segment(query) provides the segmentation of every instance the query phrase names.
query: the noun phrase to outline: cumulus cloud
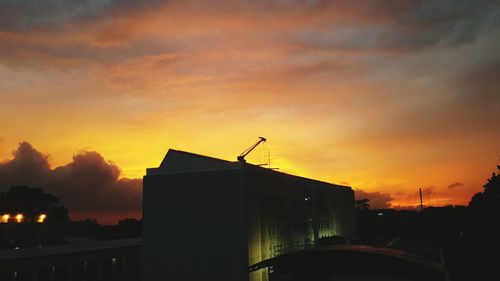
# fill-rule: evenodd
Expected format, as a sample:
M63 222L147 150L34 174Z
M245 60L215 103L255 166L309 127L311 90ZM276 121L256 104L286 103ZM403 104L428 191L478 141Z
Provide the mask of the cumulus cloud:
M375 209L381 209L390 208L391 206L391 201L394 199L388 193L376 192L366 192L362 190L356 188L355 193L355 199L358 200L363 199L367 199L371 200L369 202L370 208Z
M142 205L142 179L120 178L120 168L111 162L105 160L99 153L90 151L76 154L71 162L62 166L51 168L48 161L48 157L34 148L30 143L22 142L13 153L13 158L0 164L0 191L4 191L12 185L27 185L40 188L57 196L65 206L74 211L108 211L127 212L140 210Z
M459 187L463 187L464 185L464 184L460 182L456 182L451 184L447 187L450 189L456 188Z

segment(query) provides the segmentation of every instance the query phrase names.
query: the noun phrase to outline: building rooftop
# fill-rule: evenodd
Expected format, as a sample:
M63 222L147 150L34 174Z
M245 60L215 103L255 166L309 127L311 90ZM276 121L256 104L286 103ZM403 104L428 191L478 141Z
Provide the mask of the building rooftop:
M339 185L326 182L285 173L244 162L236 161L230 161L179 150L169 149L163 160L158 168L147 168L147 176L185 173L230 170L241 170L245 169L254 171L260 173L265 173L298 179L324 184L333 185L340 188L351 189L349 186Z
M71 243L59 245L54 245L39 247L35 247L12 249L4 249L0 250L0 261L4 261L16 259L35 258L47 256L59 255L73 253L90 252L114 249L117 248L124 248L142 246L142 238L136 238L132 239L126 239L105 241L87 240L83 240Z
M147 175L169 174L178 173L209 171L219 170L238 169L243 169L243 163L237 162L232 162L207 156L192 153L173 149L169 149L163 160L158 168L147 168Z

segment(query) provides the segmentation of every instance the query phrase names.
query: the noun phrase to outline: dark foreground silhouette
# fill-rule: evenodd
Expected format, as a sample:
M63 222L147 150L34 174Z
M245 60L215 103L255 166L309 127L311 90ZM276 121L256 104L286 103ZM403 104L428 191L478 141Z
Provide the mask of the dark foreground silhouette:
M387 209L383 210L375 210L369 209L369 201L365 199L356 201L357 211L357 229L362 243L373 245L383 246L398 238L427 241L434 247L441 248L451 280L493 280L500 277L496 263L500 248L500 177L499 173L493 173L484 186L484 190L474 195L468 206L427 207L423 212ZM415 253L418 249L406 249ZM500 172L500 166L496 167Z

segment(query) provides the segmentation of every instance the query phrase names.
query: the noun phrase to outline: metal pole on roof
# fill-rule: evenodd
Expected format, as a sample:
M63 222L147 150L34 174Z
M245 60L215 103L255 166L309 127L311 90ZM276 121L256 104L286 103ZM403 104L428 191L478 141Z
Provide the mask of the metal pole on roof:
M420 205L421 213L423 213L423 206L422 195L422 191L420 187L419 189L420 201Z

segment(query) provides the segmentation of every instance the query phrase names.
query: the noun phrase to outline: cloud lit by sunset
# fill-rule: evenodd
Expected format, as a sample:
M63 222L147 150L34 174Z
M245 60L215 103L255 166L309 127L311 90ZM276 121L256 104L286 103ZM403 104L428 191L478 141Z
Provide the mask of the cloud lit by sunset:
M77 210L99 211L110 193L119 195L109 210L125 213L140 209L141 179L147 167L157 167L169 147L231 160L262 136L267 137L272 165L281 171L348 185L378 199L382 207L413 206L419 204L418 189L422 188L426 205L467 204L473 194L480 190L500 159L500 36L500 6L492 1L304 1L126 1L109 0L76 1L51 0L47 1L1 1L0 6L0 162L0 189L6 189L14 177L6 171L19 156L37 160L37 173ZM86 170L103 172L109 182L67 187L66 181ZM93 207L79 206L65 187L101 195ZM258 163L263 152L256 151L247 157L250 163Z

